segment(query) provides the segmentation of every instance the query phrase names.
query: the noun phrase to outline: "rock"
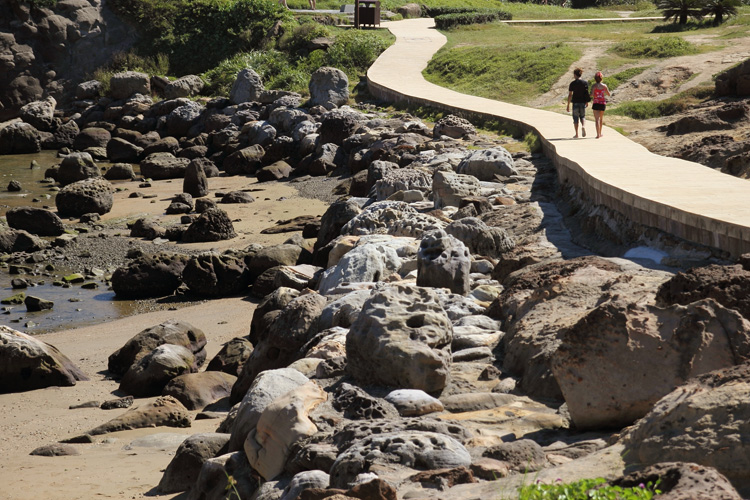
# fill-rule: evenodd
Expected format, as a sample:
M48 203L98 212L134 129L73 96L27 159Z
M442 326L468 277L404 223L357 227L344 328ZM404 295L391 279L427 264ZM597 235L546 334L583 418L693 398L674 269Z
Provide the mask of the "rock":
M257 425L259 419L264 410L272 401L294 389L308 383L309 379L296 370L289 368L265 370L257 376L248 390L241 394L239 407L231 429L231 437L228 447L229 451L241 450L248 435Z
M219 371L208 371L204 372L183 374L171 379L164 388L162 394L172 396L179 401L189 410L202 410L206 406L230 395L232 387L238 377Z
M39 131L30 124L22 122L15 122L0 129L0 155L37 153L41 151L41 137Z
M77 137L75 139L73 145L73 149L80 151L83 151L89 148L106 148L112 137L110 132L104 128L96 127L89 127L81 130Z
M146 218L141 218L136 220L131 226L130 236L137 238L144 238L149 240L153 240L157 238L163 238L166 234L166 229L158 224L156 221L148 217Z
M434 174L433 181L433 195L435 208L442 208L448 206L460 206L461 200L467 197L477 196L480 192L480 185L478 179L472 176L457 174L450 172L438 171Z
M157 133L155 137L151 138L146 134L137 141L137 145L144 148L143 156L147 157L155 153L171 153L173 156L177 154L180 148L178 140L173 137L169 136L160 139Z
M184 178L187 166L191 161L185 158L176 158L171 153L163 152L149 154L145 159L140 162L140 169L141 173L144 177L156 180L169 179Z
M219 371L238 376L244 364L249 357L253 349L252 343L244 337L240 337L231 340L225 343L216 355L208 364L206 368L207 371Z
M463 242L470 251L472 255L478 255L495 258L500 256L511 250L515 247L515 240L507 231L499 227L492 227L487 225L479 219L472 217L465 217L446 225L445 232Z
M368 472L373 467L379 465L398 464L403 467L421 470L429 470L460 467L468 467L471 463L471 458L465 447L453 438L432 432L404 431L369 436L355 443L345 451L339 455L331 470L331 486L337 488L348 488L359 474Z
M494 148L474 151L467 155L459 164L456 170L458 174L469 175L475 177L481 181L496 181L498 177L510 177L519 174L514 165L514 161L509 152L499 146Z
M54 386L73 386L78 381L85 381L89 378L65 356L54 347L26 334L0 324L0 358L4 359L0 367L0 393L21 392Z
M46 149L59 149L65 147L71 148L80 131L76 121L70 120L63 123L53 132L52 138L46 139L43 143L43 147Z
M259 250L253 255L245 259L252 278L253 280L267 270L277 266L292 266L297 264L303 249L298 245L286 244L268 246Z
M424 170L409 168L404 168L383 173L382 177L374 183L376 198L378 201L387 199L400 191L411 191L416 190L426 195L432 188L432 174Z
M137 163L141 160L143 149L119 137L114 137L106 144L107 157L110 162Z
M16 180L11 180L8 185L7 188L8 192L18 192L23 190L21 183Z
M229 155L223 162L223 169L227 175L240 175L244 174L253 175L262 167L262 162L265 152L262 146L257 144L249 147L244 148Z
M129 410L120 416L87 432L91 436L99 435L126 430L161 426L176 427L191 427L191 418L190 414L179 401L169 396L162 396L152 402Z
M250 273L242 259L229 255L218 255L213 252L191 257L182 273L182 280L192 292L202 296L217 297L237 294L247 289L250 284Z
M746 96L750 95L750 60L746 60L741 63L732 67L716 76L716 94L719 96Z
M77 100L93 99L98 97L101 95L102 85L98 80L90 80L88 81L82 82L77 85L75 91L75 96Z
M250 464L264 479L271 480L281 474L292 445L302 439L313 435L318 431L317 427L309 418L309 414L314 408L327 399L326 393L314 382L309 382L289 392L271 402L263 411L254 430L250 431L244 444L244 449Z
M63 186L82 180L98 177L101 175L99 168L94 162L90 154L78 152L79 153L72 153L64 157L57 172L56 180Z
M676 389L659 400L650 412L633 426L624 436L626 462L646 466L666 462L690 462L715 469L729 479L736 488L746 488L750 485L747 446L739 437L748 432L750 405L750 365L746 364L705 374Z
M230 402L236 402L240 400L250 387L254 379L264 370L282 368L303 357L304 353L303 347L310 341L317 332L316 327L317 319L326 304L326 298L316 293L309 293L297 297L287 304L267 330L260 333L251 356L245 364L237 382L233 388Z
M200 330L185 322L170 320L142 331L132 338L122 347L108 357L108 369L114 376L122 376L128 371L130 367L159 346L166 344L176 345L184 347L195 356L195 367L199 366L206 360L206 354L204 348L206 344L205 334Z
M628 425L646 414L658 400L692 377L714 370L735 365L750 357L750 323L735 311L726 309L708 298L685 306L674 306L664 309L614 300L603 303L561 333L561 345L553 355L551 368L566 400L572 420L578 429L598 428ZM615 358L618 363L606 363Z
M6 219L9 226L14 229L24 230L39 236L58 236L64 233L65 229L63 222L55 213L45 209L30 207L18 207L9 209L6 213Z
M286 161L278 161L270 165L263 167L257 171L257 176L258 182L278 181L289 178L293 170L291 166Z
M151 91L149 75L133 71L127 71L112 75L110 82L110 94L115 99L126 99L135 94L139 94L150 95Z
M440 288L448 288L454 293L465 295L469 292L470 282L471 253L462 242L442 230L434 230L424 234L419 248L417 266L418 271L417 278L417 286Z
M183 192L173 197L170 203L165 212L167 214L187 214L191 212L193 208L193 199L191 195L187 193Z
M183 100L180 106L175 108L167 115L166 122L167 132L170 136L177 137L182 137L187 135L192 127L197 124L204 110L203 106L193 101Z
M329 475L321 470L308 470L296 474L284 490L280 500L294 500L298 498L304 490L315 488L327 489L330 479Z
M57 102L53 97L50 96L43 100L31 102L20 108L20 116L23 121L42 131L53 132L57 127L59 123L59 119L55 121L54 113Z
M29 295L24 299L24 303L26 307L28 312L35 312L52 309L55 304L51 301L47 300L37 297Z
M344 140L353 135L359 124L361 118L360 114L349 111L345 111L337 109L326 113L321 117L320 126L318 130L320 144L325 144L332 143L341 146Z
M104 173L104 178L108 180L132 180L136 178L135 174L133 170L132 166L126 163L115 163Z
M153 254L145 254L135 259L125 266L119 268L112 274L112 287L117 296L125 298L137 298L160 297L172 294L181 284L181 274L190 258L186 255L163 252Z
M11 230L0 231L0 251L5 253L22 252L34 252L44 248L48 245L44 240L23 230Z
M184 242L197 242L218 241L231 239L237 236L233 225L226 212L218 208L212 208L203 212L186 230L182 238Z
M374 292L366 302L348 334L346 344L348 362L347 371L361 384L377 384L400 388L419 389L432 394L439 394L448 382L451 356L452 324L430 289L396 285Z
M58 193L55 199L57 209L60 216L71 217L79 217L85 214L92 213L96 213L102 215L108 213L111 209L114 201L113 196L114 189L108 181L102 178L91 178L72 183L62 188Z
M397 9L397 13L402 15L402 17L406 19L411 18L417 18L421 17L422 13L422 8L419 4L415 3L408 3L401 6Z
M133 396L128 396L106 401L100 404L100 408L103 410L121 409L128 408L132 406L134 402Z
M310 106L315 106L319 105L329 109L341 106L347 103L349 98L349 82L345 73L339 69L328 67L321 67L312 74L309 84L310 97Z
M30 455L35 456L44 456L48 457L65 456L73 456L80 455L80 452L73 446L69 444L57 443L50 444L39 447L30 452Z
M487 448L482 454L482 456L505 462L511 470L524 474L537 471L543 468L548 464L545 453L541 446L531 439L520 439L520 440L504 443Z
M611 485L626 488L635 488L650 484L655 485L662 492L658 495L658 499L669 500L738 500L742 498L727 479L713 468L685 462L667 462L648 466L639 471L633 472L621 478L611 481Z
M229 434L213 433L203 433L189 436L178 448L173 459L169 463L157 487L160 494L167 494L190 490L197 481L204 462L221 454L222 449L227 445Z
M171 82L164 88L163 93L165 99L172 99L184 97L189 97L197 95L202 91L205 85L203 81L199 76L193 75L185 75L176 80Z
M387 234L395 236L404 236L416 238L421 238L425 231L444 228L446 223L435 217L420 213L406 203L397 201L384 201L371 204L364 210L349 221L341 230L341 235L354 235Z
M238 73L231 89L229 97L232 104L239 104L252 101L257 101L264 88L260 76L253 70L249 68L245 68Z
M197 480L187 496L187 500L226 500L229 489L235 490L241 499L248 499L253 497L261 487L256 479L257 475L250 466L244 452L236 452L205 460ZM229 482L230 478L234 480L231 487Z
M435 412L442 412L444 409L442 402L420 390L406 389L400 389L391 392L385 397L386 401L390 402L397 408L400 415L406 417L415 416L419 416Z
M233 191L224 195L221 200L221 203L228 204L242 204L251 203L255 201L255 199L250 192L242 191Z
M343 283L377 282L386 279L400 268L402 260L394 249L388 245L373 243L360 245L344 255L335 266L326 271L320 281L319 290L321 294L326 295Z
M168 344L162 344L136 361L124 375L119 386L121 392L138 397L148 397L160 395L168 383L177 376L194 371L195 358L190 350L180 345Z
M677 304L686 305L705 298L711 298L727 308L735 309L746 318L750 318L750 272L739 265L724 266L720 265L708 265L710 266L692 268L678 273L659 287L656 298L660 304L669 305Z
M395 419L398 411L387 401L371 396L361 388L343 382L336 390L334 397L333 406L336 410L343 412L345 418L353 420Z
M433 130L433 138L438 139L442 136L446 136L457 139L461 139L468 135L476 134L476 129L469 121L454 115L446 115L435 123Z
M187 165L183 185L183 192L187 193L196 198L202 197L207 195L209 191L207 176L203 168L203 161L199 160L193 160Z

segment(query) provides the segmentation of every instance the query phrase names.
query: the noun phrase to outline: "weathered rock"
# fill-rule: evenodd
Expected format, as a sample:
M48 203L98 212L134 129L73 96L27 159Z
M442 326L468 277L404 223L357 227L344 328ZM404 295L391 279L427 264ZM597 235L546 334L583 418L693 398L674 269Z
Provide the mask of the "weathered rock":
M442 412L444 408L441 401L425 393L424 391L411 389L400 389L391 392L384 398L396 407L400 415L405 417L414 416L419 416L435 412Z
M223 162L223 169L228 175L255 174L262 165L262 159L265 153L262 146L255 144L255 145L244 148L229 155Z
M338 69L329 67L321 67L312 74L309 84L309 89L311 97L310 102L311 106L319 105L329 109L346 104L349 98L349 83L348 78L344 72Z
M326 304L326 298L316 293L309 293L295 298L283 309L268 329L259 333L259 337L251 356L245 364L237 382L233 388L230 402L236 402L240 400L250 387L256 376L265 370L285 367L304 356L304 346L317 332L316 326L318 317Z
M126 163L115 163L104 173L104 178L108 180L132 180L136 178L135 174L131 165Z
M191 416L185 407L175 399L169 396L162 396L152 402L129 410L120 416L87 432L91 436L126 430L161 426L176 427L191 427Z
M137 163L141 160L143 149L119 137L114 137L106 144L107 157L110 162Z
M199 410L216 401L229 396L237 377L220 371L206 371L204 372L183 374L171 379L164 388L162 394L172 396L179 401L189 410Z
M262 120L260 121L252 121L244 124L241 130L241 134L246 134L249 145L259 145L264 148L272 144L277 135L277 130L268 121Z
M0 365L0 393L21 392L53 386L73 386L78 381L85 381L89 378L65 356L54 347L26 334L0 324L0 357L3 361Z
M264 247L245 259L252 278L253 280L267 270L277 266L294 266L298 261L302 252L301 246L286 243L286 244L275 245Z
M29 455L38 456L54 457L59 456L71 456L80 455L80 452L73 446L69 444L59 443L53 443L53 444L41 446L33 450Z
M228 489L235 489L240 499L252 498L259 488L256 472L250 467L244 452L236 452L205 460L196 482L189 492L186 500L226 500ZM230 487L229 478L233 478L234 482Z
M244 364L249 357L253 349L252 343L244 337L240 337L231 340L225 343L215 357L211 359L206 368L207 371L219 371L233 375L238 376Z
M90 154L85 152L78 153L72 153L63 158L56 175L56 180L63 186L82 180L101 176L100 171Z
M182 279L189 289L198 295L216 297L231 295L244 291L250 284L250 273L245 264L244 260L230 255L219 255L215 253L207 253L191 257L182 273Z
M181 105L170 112L167 116L166 122L167 132L170 136L177 137L182 137L187 135L192 127L197 124L204 110L203 106L194 101L186 100L182 100Z
M655 485L660 491L658 498L665 500L738 500L742 498L729 481L715 469L691 463L681 462L667 462L648 466L639 471L633 472L621 478L611 481L611 485L626 488L635 488L650 484Z
M20 116L23 121L42 131L53 132L57 127L59 123L59 119L55 120L54 113L57 102L53 97L50 96L43 100L31 102L20 108Z
M205 85L203 81L199 76L193 75L185 75L176 80L171 82L164 88L163 93L165 99L174 99L184 97L191 97L199 94Z
M149 154L145 159L140 162L140 169L141 173L144 177L156 180L169 179L184 178L187 166L191 162L186 158L176 158L173 154L166 152Z
M405 431L371 436L359 441L339 455L331 470L331 487L348 488L359 474L368 472L374 465L397 464L415 469L429 470L458 467L468 467L472 459L464 446L454 439L444 435L430 432Z
M417 263L417 285L438 288L447 288L456 293L463 295L468 293L470 285L471 254L462 242L442 230L436 230L425 233L421 241Z
M277 181L289 178L293 170L291 166L286 161L278 161L270 165L263 167L259 170L258 170L256 175L259 182Z
M272 480L282 472L292 445L301 439L311 436L317 432L317 427L309 418L309 413L318 405L327 399L326 393L315 382L308 382L276 399L264 409L258 421L256 428L249 433L244 444L244 449L250 464L265 480Z
M44 248L48 245L44 240L23 230L11 230L0 231L0 251L5 253L22 252L34 252Z
M350 111L334 110L324 114L321 118L320 127L318 131L320 143L325 144L332 143L341 146L346 138L354 134L361 116L357 113Z
M193 160L187 165L183 185L183 192L187 193L196 198L202 197L207 195L209 191L207 176L203 168L203 161L199 160Z
M398 415L396 409L388 402L370 395L362 389L347 383L342 383L336 390L332 404L334 408L342 412L347 419L354 420L393 419Z
M26 231L41 236L59 236L66 230L61 219L54 213L45 209L30 207L16 207L6 211L6 218L8 225L12 228Z
M250 192L244 191L231 191L223 196L220 203L229 204L240 204L251 203L255 201L255 199Z
M446 115L435 123L433 130L433 137L437 139L443 136L459 139L476 133L476 129L469 121L454 115Z
M720 265L708 265L710 266L692 268L678 273L659 287L656 297L659 303L668 305L677 304L686 305L705 298L711 298L727 308L735 309L746 318L750 318L750 272L739 265L724 266Z
M479 255L489 257L496 258L511 250L515 247L515 240L507 231L499 227L492 227L487 225L479 219L472 217L465 217L446 225L445 232L453 236L465 244L473 255Z
M181 284L181 275L189 259L188 255L163 252L155 254L145 254L135 259L125 266L119 268L112 274L112 287L117 296L125 298L138 298L159 297L172 294Z
M79 217L85 214L92 213L96 213L102 215L108 213L111 209L114 201L113 196L114 189L108 181L100 177L82 180L75 182L64 187L59 191L55 199L56 205L59 215L67 217Z
M132 365L124 375L119 386L121 392L138 397L149 397L161 394L165 387L171 380L180 375L192 372L196 364L194 355L190 350L180 345L168 344L162 344L143 356Z
M53 133L52 137L44 140L42 145L46 149L57 149L65 147L72 147L74 140L80 132L80 130L76 122L70 119L69 121L62 123Z
M24 300L24 304L28 312L35 312L52 309L54 306L54 302L38 297L27 295Z
M193 198L189 193L183 192L173 197L170 203L165 212L167 214L187 214L191 212L193 208Z
M184 242L195 242L218 241L231 239L237 236L233 225L226 212L218 208L212 208L203 212L186 230L182 238Z
M226 445L229 438L229 434L213 433L204 433L191 435L178 448L173 459L169 463L157 487L158 491L162 494L175 493L191 489L197 481L204 462L217 456Z
M541 446L534 441L529 439L523 439L493 446L487 449L483 452L482 456L492 458L507 463L510 469L522 473L534 472L543 468L548 464L545 453Z
M41 137L39 131L30 124L22 122L15 122L0 129L0 155L38 153L41 149Z
M149 76L147 74L131 71L117 73L112 76L110 80L110 93L114 99L126 99L135 94L139 94L150 95L151 92Z
M498 177L507 177L518 175L518 172L514 165L514 161L509 152L499 146L494 148L482 150L474 151L469 154L459 164L456 170L458 174L469 175L475 177L481 181L496 181Z
M457 174L451 172L437 171L433 178L433 195L435 208L442 208L446 206L460 206L461 199L471 196L477 196L480 192L480 185L478 179L472 176Z
M80 151L83 151L89 148L106 148L111 138L111 133L106 129L98 127L89 127L81 130L73 144L73 149Z
M163 238L166 234L166 229L150 217L144 217L136 220L131 226L130 236L137 238L144 238L149 240L153 240L157 238Z
M383 201L372 204L345 224L341 230L341 234L361 235L376 234L389 234L395 236L404 236L420 238L425 231L444 228L446 223L435 217L417 212L414 208L403 202L393 201Z
M296 474L284 490L280 500L293 500L299 497L304 490L316 488L324 489L328 487L330 479L329 475L321 470L308 470Z
M407 191L416 190L422 192L425 196L432 188L432 173L421 169L405 168L403 169L398 169L383 173L382 177L374 183L376 194L376 199L380 201L388 198L400 191Z
M346 343L348 363L347 370L359 383L378 384L400 388L420 389L428 393L439 394L447 384L451 357L452 324L430 289L405 286L392 286L380 291L375 291L366 302L348 334Z
M326 295L343 283L377 282L386 279L400 268L402 261L394 248L384 244L372 243L359 245L344 255L338 262L336 266L331 268L324 273L319 285L320 294Z
M124 346L108 357L108 370L115 375L123 375L129 370L131 366L159 346L169 344L185 347L194 355L196 366L200 366L205 361L206 355L204 348L206 344L205 334L200 330L185 322L170 320L142 331L129 340Z
M253 70L249 68L245 68L238 73L231 89L229 98L232 104L239 104L251 101L257 101L260 94L264 89L262 81L259 75Z

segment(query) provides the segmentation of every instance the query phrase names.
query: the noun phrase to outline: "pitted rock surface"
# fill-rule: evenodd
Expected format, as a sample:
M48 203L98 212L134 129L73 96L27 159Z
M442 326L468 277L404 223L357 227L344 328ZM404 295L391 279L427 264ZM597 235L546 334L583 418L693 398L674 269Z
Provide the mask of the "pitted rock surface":
M476 151L471 152L457 167L457 173L461 174L474 176L481 181L496 181L498 177L507 177L518 175L518 172L514 165L513 159L508 151L501 147L494 148Z
M442 230L426 232L421 241L417 263L417 286L440 288L448 288L454 293L466 295L470 288L470 278L471 256L470 252L462 242Z
M237 236L232 223L226 212L218 208L210 208L201 214L186 230L182 238L184 242L199 242L218 241L231 239Z
M446 232L463 242L474 255L478 255L496 258L505 253L511 250L515 247L515 240L507 231L499 227L493 227L489 226L476 217L467 217L455 221L449 224L445 228Z
M250 284L250 274L243 259L228 255L220 255L213 252L191 257L183 270L181 278L190 290L202 296L217 297L231 295L244 291Z
M425 194L431 191L432 187L432 174L425 170L413 168L403 168L389 171L383 174L381 178L375 182L376 200L380 201L386 199L399 191L418 190Z
M336 391L333 402L333 406L338 410L343 412L346 418L354 420L370 420L396 417L398 413L393 405L382 399L371 396L362 389L347 383L343 383Z
M166 252L161 252L154 254L145 254L138 257L126 265L117 269L112 276L112 288L118 297L132 298L159 297L171 294L182 284L181 275L189 259L189 255Z
M114 190L111 184L105 179L98 177L75 182L64 187L59 191L55 199L58 212L61 216L72 217L79 217L85 214L92 213L96 213L102 215L107 213L111 210L114 201L113 194Z

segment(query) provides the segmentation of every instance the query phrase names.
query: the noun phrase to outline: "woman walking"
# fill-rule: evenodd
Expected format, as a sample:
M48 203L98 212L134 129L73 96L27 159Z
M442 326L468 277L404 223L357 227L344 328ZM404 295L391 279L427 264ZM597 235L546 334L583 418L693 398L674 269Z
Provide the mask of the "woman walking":
M600 71L595 74L595 80L596 82L591 89L593 101L592 108L595 120L595 125L597 134L596 138L599 139L602 135L603 117L606 107L606 97L611 95L606 84L602 83L603 75Z

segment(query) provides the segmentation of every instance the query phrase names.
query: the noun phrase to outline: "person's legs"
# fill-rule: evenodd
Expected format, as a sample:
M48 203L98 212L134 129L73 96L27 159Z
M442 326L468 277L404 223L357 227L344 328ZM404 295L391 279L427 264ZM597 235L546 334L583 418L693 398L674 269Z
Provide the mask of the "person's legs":
M572 108L572 115L574 123L575 133L574 138L578 137L579 120L583 127L583 111L585 111L584 105L580 103L573 103ZM585 128L584 130L584 137L585 135Z
M602 111L594 109L593 112L595 120L595 125L597 136L595 137L599 138L601 135L601 119Z

